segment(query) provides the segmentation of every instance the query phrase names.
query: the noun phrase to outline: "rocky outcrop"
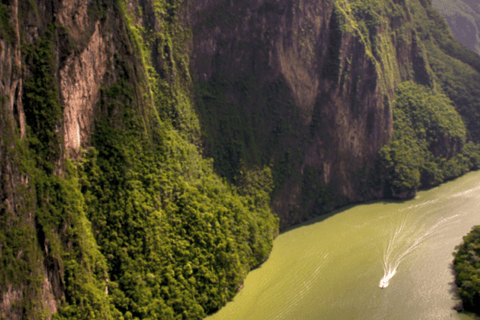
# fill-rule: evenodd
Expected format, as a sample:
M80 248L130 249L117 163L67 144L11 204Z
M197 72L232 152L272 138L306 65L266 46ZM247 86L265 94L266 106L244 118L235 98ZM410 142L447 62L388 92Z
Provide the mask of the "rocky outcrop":
M86 147L88 139L93 129L94 111L94 107L99 99L100 89L103 82L103 77L109 65L112 65L108 61L108 53L112 51L106 49L107 43L111 43L112 35L106 35L107 39L102 38L105 36L100 31L100 21L95 22L95 30L86 46L80 54L76 55L72 54L66 60L59 72L60 90L64 107L64 135L65 147L68 152L73 153L81 147Z
M8 25L11 29L9 37L4 37L0 38L0 75L0 91L2 94L3 109L5 114L3 115L4 121L8 123L8 127L12 129L15 121L20 131L20 136L24 138L25 132L25 122L21 98L22 92L22 73L21 75L22 66L21 49L18 40L20 36L18 16L18 0L11 1L10 6L5 6L9 13L9 18Z

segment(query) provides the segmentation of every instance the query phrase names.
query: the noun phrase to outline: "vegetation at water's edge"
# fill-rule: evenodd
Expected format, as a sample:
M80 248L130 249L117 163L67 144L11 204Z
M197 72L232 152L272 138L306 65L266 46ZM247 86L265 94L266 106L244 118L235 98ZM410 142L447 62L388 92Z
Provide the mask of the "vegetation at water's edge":
M411 82L405 82L397 87L394 104L394 133L390 144L382 148L379 152L388 187L393 194L397 194L414 191L421 187L429 187L437 185L447 179L456 177L480 165L480 147L470 142L465 144L466 138L466 129L461 117L455 110L450 99L443 94L440 89L433 89Z
M454 270L456 274L455 280L458 287L457 291L463 302L463 307L467 310L480 314L480 278L478 272L480 268L480 226L474 226L469 234L463 237L463 243L455 249L459 249L454 254Z

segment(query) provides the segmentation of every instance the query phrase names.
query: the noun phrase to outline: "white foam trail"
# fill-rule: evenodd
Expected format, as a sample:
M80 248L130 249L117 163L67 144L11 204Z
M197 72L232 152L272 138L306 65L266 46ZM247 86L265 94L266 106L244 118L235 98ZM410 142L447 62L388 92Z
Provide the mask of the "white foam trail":
M400 209L399 212L402 212L408 210L416 209L423 206L435 203L439 201L438 199L434 199L434 200L425 201L415 205L412 205L406 208Z
M326 253L321 261L308 280L303 282L302 288L298 291L289 293L287 300L283 303L283 307L281 307L274 319L275 320L284 319L287 314L298 304L298 302L302 300L307 293L311 288L320 272L327 263L329 261L328 257L329 253Z
M390 281L396 273L397 269L399 265L406 255L413 251L416 248L438 229L441 225L454 218L458 216L458 214L441 220L431 227L424 233L417 238L406 250L394 253L394 249L399 246L397 242L398 237L400 236L406 225L409 214L404 216L401 223L397 228L394 234L390 240L384 253L383 258L383 263L384 275L379 284L379 288L384 288L388 287Z
M473 188L472 188L468 190L458 193L451 195L452 198L458 197L465 196L473 192L475 192L479 190L480 190L480 186L477 187Z

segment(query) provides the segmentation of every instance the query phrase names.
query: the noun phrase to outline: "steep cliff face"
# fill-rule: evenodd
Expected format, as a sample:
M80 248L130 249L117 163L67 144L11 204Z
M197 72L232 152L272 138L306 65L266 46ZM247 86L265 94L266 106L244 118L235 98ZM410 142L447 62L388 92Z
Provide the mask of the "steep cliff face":
M0 72L0 288L0 318L15 319L55 319L130 318L172 318L199 319L216 310L234 295L249 270L266 259L278 230L278 220L269 209L270 170L258 168L247 172L238 187L230 186L214 173L211 161L201 158L198 145L198 121L193 109L191 84L184 40L188 35L176 17L180 1L67 1L3 1L1 5Z
M19 164L23 153L16 149L15 138L25 138L26 130L25 115L22 102L23 84L22 71L24 67L19 40L21 23L18 18L19 6L18 1L11 1L6 5L1 5L1 16L2 20L0 46L0 147L0 213L1 219L0 254L4 262L14 255L16 261L14 265L7 266L3 263L1 269L0 316L10 319L20 319L23 307L20 303L25 300L36 301L30 305L34 312L45 309L52 313L57 311L58 303L55 299L60 299L62 294L61 284L55 282L55 275L50 277L48 268L41 263L36 261L42 253L35 240L35 218L31 215L33 207L28 195L34 192L29 184L30 178ZM27 282L23 274L15 275L22 268L30 269L30 276L33 281L37 281L36 290L32 290L32 285ZM13 225L18 226L18 232L7 232ZM36 264L33 268L28 267L29 263ZM7 276L13 281L5 281Z
M100 0L83 1L13 0L1 2L0 49L0 317L11 319L76 318L123 318L200 319L221 307L236 293L248 271L266 260L278 230L278 219L270 212L271 203L285 227L348 203L387 196L412 194L421 185L433 185L468 170L478 158L476 147L465 140L480 141L479 82L480 60L462 49L428 1L287 1L225 1L135 0L111 2ZM412 150L421 153L420 161L411 161ZM410 101L420 112L407 112ZM410 86L399 86L405 80L416 82ZM464 125L453 107L463 116Z
M268 2L211 1L197 4L190 9L188 17L194 31L192 62L198 83L197 98L210 150L220 171L227 176L234 176L242 162L273 165L276 181L274 207L287 225L299 222L309 212L297 212L303 204L310 210L315 199L306 199L306 204L302 202L305 171L328 186L334 184L334 192L346 198L358 199L355 182L350 179L351 169L365 166L381 146L387 142L391 133L391 102L394 80L387 82L372 56L371 49L352 33L343 33L339 14L333 2L305 1L298 3L287 1ZM333 208L333 202L323 204L326 210Z
M75 157L81 148L89 145L88 139L93 129L94 108L99 98L99 88L107 82L103 78L107 69L112 70L113 65L106 60L122 49L114 47L112 40L117 34L104 30L108 24L113 29L117 20L107 22L94 16L99 13L97 3L66 1L59 2L3 1L1 7L2 21L0 47L1 134L0 139L0 208L1 216L0 247L1 263L0 316L7 319L48 318L57 311L62 302L78 295L70 286L77 286L82 290L88 289L90 296L101 294L105 287L103 274L107 272L105 262L96 245L84 212L85 204L75 175L67 156ZM103 315L108 315L108 302L98 301ZM75 274L76 280L68 279L67 274Z
M376 158L378 150L391 139L393 127L392 111L395 86L408 79L435 88L436 76L430 64L430 56L424 38L430 37L432 31L422 29L420 19L434 23L436 18L429 16L433 9L428 2L414 1L304 1L212 1L192 2L188 6L183 19L194 29L191 60L196 80L197 103L210 155L214 157L217 169L224 175L232 179L243 164L272 164L276 183L273 204L282 220L283 226L293 224L346 203L384 197L384 183L375 179Z

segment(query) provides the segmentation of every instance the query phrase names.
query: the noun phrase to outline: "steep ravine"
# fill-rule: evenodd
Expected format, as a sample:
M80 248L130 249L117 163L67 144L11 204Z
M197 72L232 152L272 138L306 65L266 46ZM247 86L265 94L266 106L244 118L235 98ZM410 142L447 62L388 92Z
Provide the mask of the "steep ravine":
M349 2L314 0L299 1L148 0L92 1L4 0L0 6L0 319L93 319L200 319L222 307L239 290L248 271L265 261L280 227L285 227L349 203L390 196L410 196L424 183L432 186L478 165L478 149L466 141L480 141L479 111L480 81L480 58L471 55L449 34L447 24L426 0ZM419 97L415 90L426 91L420 115L436 113L430 102L440 97L440 113L455 121L419 119L415 112L394 123L396 97ZM409 158L390 156L409 153L420 150L426 161L412 165ZM412 122L416 131L404 133L395 128ZM401 91L400 83L412 79L412 92ZM430 135L423 134L431 127L440 128ZM406 168L407 176L393 174Z

